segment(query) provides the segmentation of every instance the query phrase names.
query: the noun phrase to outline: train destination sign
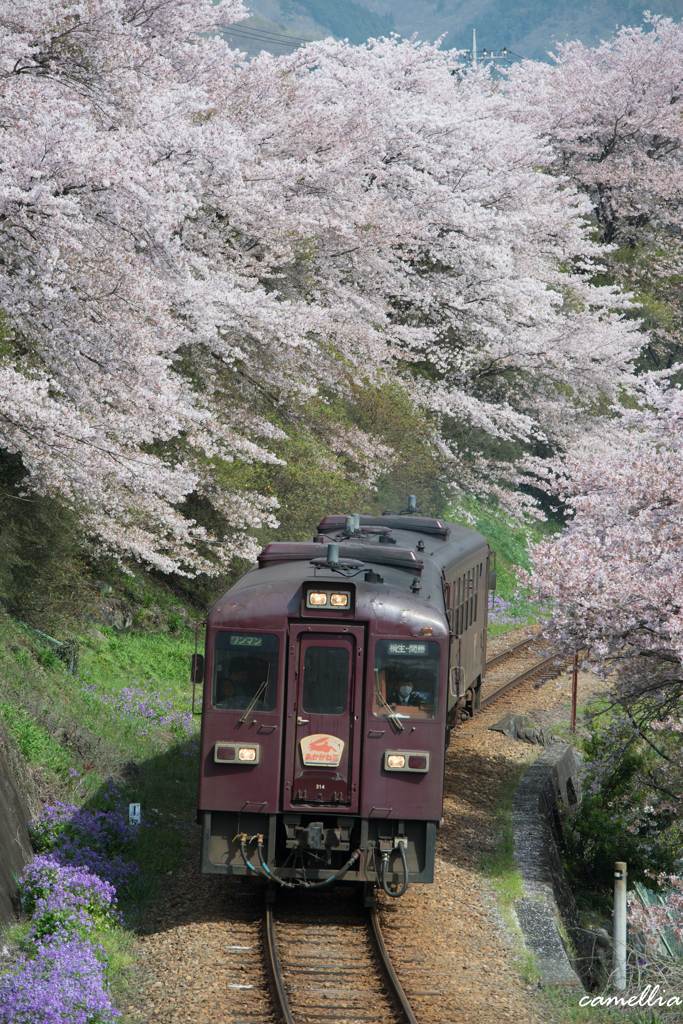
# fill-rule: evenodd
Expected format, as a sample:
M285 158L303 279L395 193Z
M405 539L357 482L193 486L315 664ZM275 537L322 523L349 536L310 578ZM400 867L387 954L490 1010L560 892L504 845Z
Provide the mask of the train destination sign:
M230 640L231 645L250 647L262 647L263 637L259 635L243 635L231 635Z
M337 737L327 734L315 734L302 738L300 742L302 761L304 765L323 765L336 768L340 763L345 746L344 741Z
M389 643L388 652L391 655L399 654L418 655L425 655L427 652L427 643Z

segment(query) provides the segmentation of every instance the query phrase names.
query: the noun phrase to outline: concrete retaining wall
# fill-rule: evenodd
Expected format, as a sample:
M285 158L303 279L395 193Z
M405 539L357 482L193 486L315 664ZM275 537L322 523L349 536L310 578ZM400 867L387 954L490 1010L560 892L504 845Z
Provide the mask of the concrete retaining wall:
M516 903L515 908L527 947L535 953L543 984L577 987L581 985L581 979L589 970L590 956L577 908L561 861L562 831L559 809L560 805L570 808L578 803L581 797L579 776L580 756L568 744L556 743L546 748L524 775L514 799L512 817L515 836L515 855L523 881L525 893ZM563 940L563 933L571 942L571 959Z
M23 868L34 857L28 831L28 822L38 808L31 806L32 800L24 794L31 791L30 783L18 749L0 720L0 923L5 924L12 922L18 909L15 878L20 875ZM27 784L22 786L22 780Z

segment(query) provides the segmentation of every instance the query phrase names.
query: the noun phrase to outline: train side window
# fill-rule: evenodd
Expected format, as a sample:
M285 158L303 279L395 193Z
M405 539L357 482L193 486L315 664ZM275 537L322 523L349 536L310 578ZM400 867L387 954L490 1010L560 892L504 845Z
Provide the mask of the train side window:
M347 705L349 674L349 652L347 648L316 646L309 646L305 652L302 703L303 711L308 714L321 714L340 715L346 711Z
M438 711L438 694L440 651L438 643L426 641L401 640L378 640L375 649L373 707L374 716L386 718L396 714L400 718L414 718L433 719Z
M268 634L250 634L233 631L221 631L216 634L214 645L214 657L212 691L212 705L218 709L243 711L250 707L254 711L272 711L276 704L278 670L279 640L277 636Z

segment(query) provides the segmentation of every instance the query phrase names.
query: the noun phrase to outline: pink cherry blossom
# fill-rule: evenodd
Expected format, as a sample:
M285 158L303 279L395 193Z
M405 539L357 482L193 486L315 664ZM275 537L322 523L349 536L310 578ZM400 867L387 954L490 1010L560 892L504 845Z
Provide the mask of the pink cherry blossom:
M7 0L2 26L0 201L2 345L0 353L0 444L24 459L27 488L59 496L75 508L95 548L177 572L218 572L237 555L254 558L258 527L276 524L277 498L228 488L216 467L234 460L277 462L268 444L282 435L267 410L303 410L310 397L347 396L350 383L396 381L435 421L434 442L451 461L453 482L474 494L487 486L516 513L530 503L508 488L518 474L442 442L437 423L447 416L494 437L562 445L579 437L585 408L630 386L631 366L644 338L624 315L629 298L591 283L603 252L587 235L588 200L568 180L548 173L557 159L535 117L536 101L509 95L482 72L460 75L456 56L437 47L393 38L358 47L326 39L280 59L265 54L248 64L221 39L219 29L246 14L238 0L81 0ZM341 426L330 433L330 454L370 486L395 456L358 426ZM193 491L206 498L226 517L227 536L211 536L178 510Z

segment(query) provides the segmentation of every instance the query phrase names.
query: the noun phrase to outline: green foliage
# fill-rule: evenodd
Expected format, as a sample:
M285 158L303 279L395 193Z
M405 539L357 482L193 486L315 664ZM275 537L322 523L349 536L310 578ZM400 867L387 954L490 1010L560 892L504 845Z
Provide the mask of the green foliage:
M51 669L55 668L59 665L60 660L56 653L51 648L45 648L39 652L37 659L41 665L45 668Z
M654 811L644 817L640 812L649 799L648 781L659 759L652 747L639 740L627 724L617 724L611 712L593 720L592 731L583 744L588 769L584 783L584 797L574 815L568 819L566 831L566 867L570 880L579 893L588 890L595 894L609 894L612 890L614 861L618 859L629 863L629 879L642 881L650 887L654 885L647 872L674 871L674 860L680 855L681 827L670 813ZM614 750L619 750L619 757L612 757ZM597 903L591 896L587 903Z
M523 895L522 881L515 857L514 832L511 818L513 799L522 777L528 766L528 762L518 766L507 777L503 777L493 812L496 841L493 852L481 857L481 869L491 879L493 887L497 893L503 909L508 913L514 901Z
M29 764L44 767L65 780L73 761L43 726L37 723L23 707L0 699L0 713L16 742L23 756Z
M486 505L482 502L464 496L446 512L446 519L477 529L487 540L496 557L491 561L497 572L496 590L489 595L489 619L487 632L490 639L513 629L533 624L548 613L548 609L540 605L537 599L526 590L520 587L515 568L529 569L529 548L558 530L559 524L554 520L545 521L529 520L523 525L512 524L494 504Z
M642 328L650 333L637 364L638 371L644 372L669 368L683 359L683 345L681 338L683 327L683 305L681 301L681 287L683 283L683 260L678 236L673 236L663 228L655 229L649 228L640 232L638 239L622 246L608 257L609 276L624 290L633 292L637 304L630 316L642 320ZM672 377L673 382L680 382L682 378L680 374Z
M147 684L152 692L168 692L171 697L178 698L189 695L190 657L194 650L194 635L186 631L177 636L164 633L129 633L117 634L114 630L102 628L107 638L107 642L87 641L83 649L80 661L80 678L104 687L109 692L116 692L134 679ZM75 680L71 685L78 695L80 684ZM203 635L200 634L200 649L203 649Z
M64 607L85 570L81 538L74 513L52 498L35 495L22 496L21 481L26 474L19 458L0 449L0 600L13 615L47 631L55 620L64 614Z
M170 631L175 633L182 627L183 621L180 615L172 611L168 618L168 623Z

